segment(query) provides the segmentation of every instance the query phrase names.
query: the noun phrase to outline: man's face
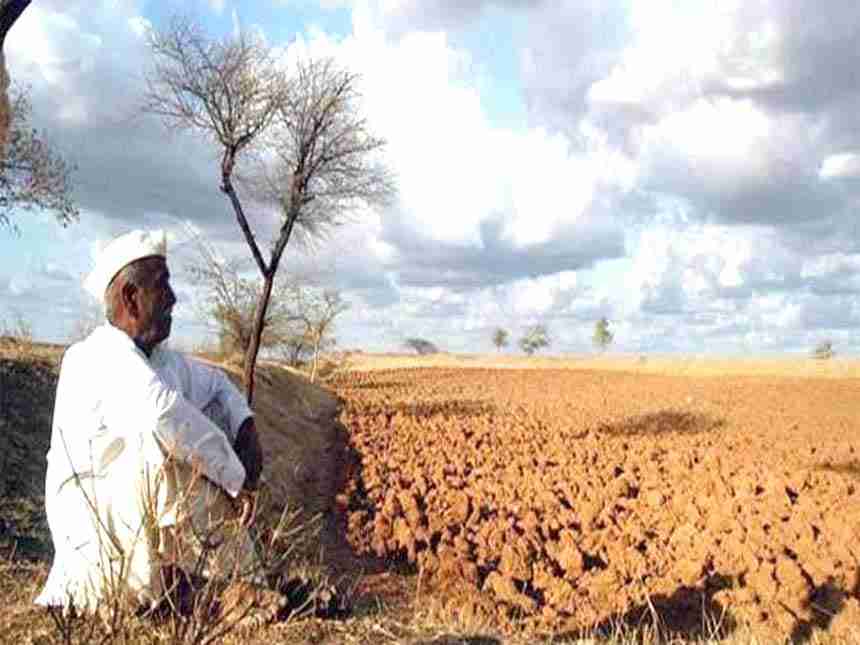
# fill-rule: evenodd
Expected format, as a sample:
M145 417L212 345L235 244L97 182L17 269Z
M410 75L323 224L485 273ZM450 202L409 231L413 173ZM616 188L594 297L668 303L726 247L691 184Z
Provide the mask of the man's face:
M176 302L176 298L169 281L170 277L166 262L163 258L146 258L146 260L149 278L144 285L139 286L137 298L138 310L138 332L136 339L145 345L151 348L168 338L170 334L172 321L172 308Z

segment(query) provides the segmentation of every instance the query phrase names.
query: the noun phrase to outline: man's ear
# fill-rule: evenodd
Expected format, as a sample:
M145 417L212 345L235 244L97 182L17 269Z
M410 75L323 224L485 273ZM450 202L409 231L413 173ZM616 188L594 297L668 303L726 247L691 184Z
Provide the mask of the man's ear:
M137 286L131 283L127 282L122 285L120 292L120 296L123 307L129 316L136 318L139 314L139 310L136 296L138 292Z

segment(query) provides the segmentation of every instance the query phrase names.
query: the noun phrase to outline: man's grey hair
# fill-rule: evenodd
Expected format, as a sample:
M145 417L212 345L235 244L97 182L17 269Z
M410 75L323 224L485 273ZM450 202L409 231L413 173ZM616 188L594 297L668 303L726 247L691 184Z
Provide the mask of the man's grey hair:
M132 262L121 269L112 279L105 291L105 319L112 324L115 322L116 313L116 307L119 299L116 291L118 286L125 284L131 284L138 287L146 286L151 278L151 268L145 259Z

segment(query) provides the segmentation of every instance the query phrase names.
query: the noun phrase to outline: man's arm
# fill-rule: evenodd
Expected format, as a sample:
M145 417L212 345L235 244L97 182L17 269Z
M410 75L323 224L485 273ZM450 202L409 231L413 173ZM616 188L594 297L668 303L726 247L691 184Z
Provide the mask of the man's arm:
M263 454L253 417L248 417L240 427L233 445L235 452L246 471L246 477L244 488L250 490L256 490L263 467Z
M178 354L174 354L185 362L185 367L188 371L188 391L184 394L195 406L204 411L215 405L219 411L218 415L227 427L223 428L231 442L235 445L241 428L253 414L245 398L239 390L230 380L222 370L192 358Z
M163 451L179 460L199 467L203 475L234 497L240 492L247 474L226 435L180 392L171 388L157 375L143 358L135 355L123 361L117 372L117 378L107 379L109 390L104 393L104 412L107 425L126 435L154 433ZM158 459L158 455L154 453L145 458Z
M217 410L218 423L225 425L224 429L239 460L246 470L246 479L243 488L247 490L256 490L262 470L264 458L252 411L248 406L245 398L222 370L188 357L183 357L190 373L190 394L193 402L205 411Z

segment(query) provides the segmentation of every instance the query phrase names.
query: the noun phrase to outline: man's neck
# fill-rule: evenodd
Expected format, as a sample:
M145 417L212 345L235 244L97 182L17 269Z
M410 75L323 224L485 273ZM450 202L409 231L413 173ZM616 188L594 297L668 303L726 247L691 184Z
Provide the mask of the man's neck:
M120 321L109 322L113 327L124 333L132 340L139 350L147 356L147 358L151 358L151 356L154 346L148 344L143 341L134 335L132 331L129 329L129 325L125 325Z
M138 348L149 358L151 358L152 350L153 352L154 347L145 344L136 338L132 338L133 341Z

